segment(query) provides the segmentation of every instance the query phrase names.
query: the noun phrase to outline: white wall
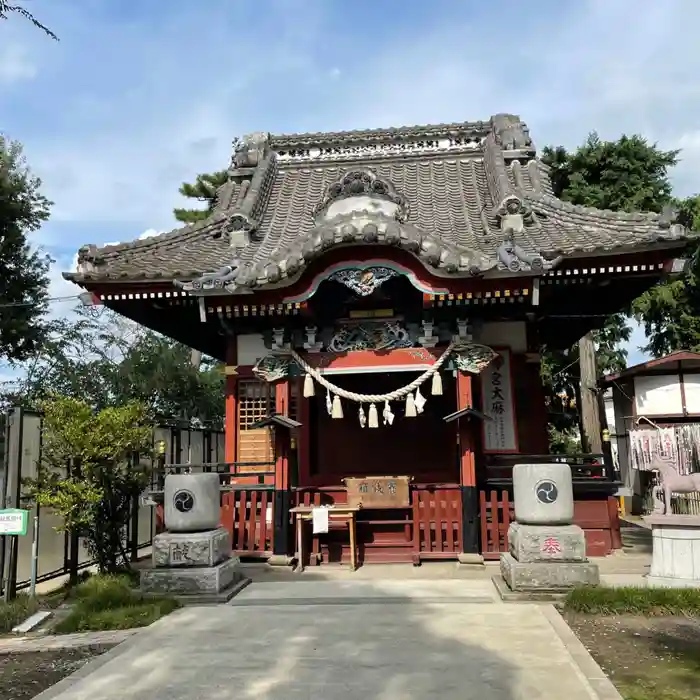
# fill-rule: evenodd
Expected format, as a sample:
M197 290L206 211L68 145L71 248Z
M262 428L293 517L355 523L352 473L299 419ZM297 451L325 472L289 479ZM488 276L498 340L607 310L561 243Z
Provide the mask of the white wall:
M637 415L652 416L657 415L682 414L683 410L681 389L679 377L676 373L667 375L653 375L634 377L635 406Z

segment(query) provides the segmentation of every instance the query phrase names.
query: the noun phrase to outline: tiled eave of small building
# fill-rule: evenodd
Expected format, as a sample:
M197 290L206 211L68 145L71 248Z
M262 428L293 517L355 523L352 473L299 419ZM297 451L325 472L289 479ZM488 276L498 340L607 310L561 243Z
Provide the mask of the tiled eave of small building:
M309 265L329 251L342 247L377 246L398 248L415 256L432 276L447 280L541 275L583 260L640 253L647 255L682 248L693 235L675 222L671 213L655 214L609 212L572 205L553 197L548 169L537 159L526 125L511 115L495 115L489 121L382 130L277 136L255 133L236 146L229 171L231 180L218 191L216 208L208 220L145 240L100 248L85 245L79 253L79 271L63 276L85 286L118 283L176 281L194 293L218 288L237 295L292 285ZM378 207L395 207L393 213L358 208L334 211L354 197Z

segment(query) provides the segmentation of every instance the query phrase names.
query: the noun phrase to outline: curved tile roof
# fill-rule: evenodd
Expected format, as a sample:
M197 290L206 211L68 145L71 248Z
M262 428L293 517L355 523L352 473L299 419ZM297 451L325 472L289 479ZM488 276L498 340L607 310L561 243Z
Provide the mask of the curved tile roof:
M208 220L148 239L100 248L85 245L79 252L79 272L63 275L75 281L159 279L190 281L207 274L208 284L221 275L230 290L282 283L304 268L310 260L334 245L384 243L412 249L429 268L442 275L500 274L518 269L537 271L562 256L679 245L691 235L665 215L611 212L572 205L553 197L548 168L537 159L526 125L513 115L495 115L490 121L319 134L266 135L254 134L244 138L234 154L229 172L231 180L218 192L216 209ZM406 201L407 218L399 224L362 211L320 224L316 215L330 188L347 173L358 169L369 170ZM502 252L509 243L517 247L526 267L510 267ZM362 233L368 225L377 227L377 235L366 237ZM355 238L341 232L354 226Z

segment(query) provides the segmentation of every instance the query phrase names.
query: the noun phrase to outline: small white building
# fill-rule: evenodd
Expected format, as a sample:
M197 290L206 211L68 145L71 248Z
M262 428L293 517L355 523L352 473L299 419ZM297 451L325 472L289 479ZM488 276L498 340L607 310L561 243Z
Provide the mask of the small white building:
M680 473L700 470L700 353L679 351L667 356L636 365L615 374L608 375L600 381L615 466L622 484L618 495L625 496L628 513L642 513L652 480L652 473L647 469L653 455L657 450L674 457Z

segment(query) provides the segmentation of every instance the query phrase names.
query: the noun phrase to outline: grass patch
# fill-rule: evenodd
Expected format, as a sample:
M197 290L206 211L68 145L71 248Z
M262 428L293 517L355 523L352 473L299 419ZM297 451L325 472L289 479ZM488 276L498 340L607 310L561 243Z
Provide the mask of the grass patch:
M20 623L39 609L39 602L35 599L30 598L26 595L19 595L16 599L8 603L0 600L0 634L6 634L11 632L14 626Z
M584 586L573 589L566 597L563 604L565 610L588 614L609 615L631 614L635 615L700 617L700 589L688 588L675 589L669 588L622 587Z
M97 631L127 629L146 626L181 606L172 598L145 598L131 587L131 582L129 576L93 576L74 588L70 596L72 604L70 612L53 627L53 632L61 634L86 631Z

